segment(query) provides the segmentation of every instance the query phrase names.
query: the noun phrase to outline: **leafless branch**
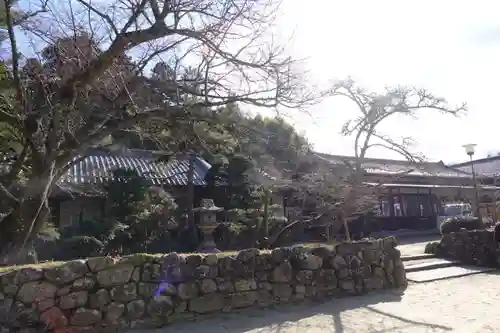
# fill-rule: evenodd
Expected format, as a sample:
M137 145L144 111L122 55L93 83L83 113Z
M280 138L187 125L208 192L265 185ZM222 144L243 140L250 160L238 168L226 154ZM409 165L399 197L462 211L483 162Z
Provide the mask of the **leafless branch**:
M375 146L371 141L372 137L376 137L385 141L385 144L380 143L376 146L386 145L389 148L398 152L407 158L411 158L412 154L402 145L398 145L392 140L383 135L375 134L376 128L385 120L394 115L401 115L415 117L423 110L428 109L455 116L459 116L467 111L467 106L465 103L457 106L450 106L444 98L437 97L425 89L399 86L394 88L386 87L383 94L371 93L362 88L357 86L353 80L349 78L334 84L330 92L331 96L343 96L348 98L354 102L360 111L361 116L345 123L342 130L342 135L355 135L354 150L356 158L364 158L368 149Z
M130 131L145 123L156 123L161 129L180 124L185 128L190 125L194 141L197 135L196 124L212 121L209 110L233 103L245 103L260 107L273 108L283 107L304 108L320 101L324 94L307 84L299 62L288 56L284 47L274 42L271 32L272 23L278 12L279 0L236 0L217 2L206 0L161 1L155 0L119 0L108 2L85 0L73 0L68 3L55 0L43 0L41 8L18 21L13 20L10 1L6 1L7 28L12 52L10 67L15 96L8 92L5 98L0 100L0 122L11 126L20 132L20 141L26 143L14 169L15 181L24 181L23 193L17 198L19 202L11 212L18 215L11 219L25 222L23 229L29 233L45 218L47 198L56 182L78 156L83 156L88 148L99 146L104 139L120 131ZM28 59L20 57L14 27L16 23L34 46L46 43L43 49L35 51L36 56ZM166 64L164 76L146 73L158 60ZM0 186L0 197L12 198L8 192L8 180ZM36 203L25 209L26 199L34 197ZM19 163L28 172L19 177ZM29 235L23 234L19 239L26 240ZM3 250L0 240L0 257Z
M38 16L43 13L46 13L48 10L48 6L49 0L43 0L40 5L40 8L34 11L30 12L26 12L17 17L13 20L13 24L14 26L23 24L27 21Z

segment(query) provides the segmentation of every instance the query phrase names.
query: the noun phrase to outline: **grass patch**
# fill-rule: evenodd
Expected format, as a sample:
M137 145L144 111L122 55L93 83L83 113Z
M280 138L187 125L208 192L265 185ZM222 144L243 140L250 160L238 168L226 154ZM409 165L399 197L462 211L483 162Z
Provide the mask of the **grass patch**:
M333 241L329 243L317 242L319 243L307 243L299 244L299 246L302 246L306 248L310 248L327 247L335 247L335 246L340 243L338 242Z
M64 261L46 261L48 262L44 262L36 264L19 265L11 266L0 267L0 273L4 273L10 271L16 270L20 270L26 268L48 268L55 267L61 265L65 263Z

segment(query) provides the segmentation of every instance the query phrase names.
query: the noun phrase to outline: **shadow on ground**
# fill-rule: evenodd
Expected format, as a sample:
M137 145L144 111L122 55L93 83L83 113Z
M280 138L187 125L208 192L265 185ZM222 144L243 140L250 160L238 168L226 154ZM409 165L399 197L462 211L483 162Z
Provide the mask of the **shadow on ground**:
M228 333L241 333L250 331L254 333L325 332L341 333L346 332L390 332L395 327L382 329L377 323L370 324L370 320L363 320L363 328L351 324L357 320L350 317L347 324L342 321L341 314L346 311L359 309L363 309L369 317L372 312L378 318L385 317L392 322L397 321L400 329L406 327L420 327L425 331L451 331L448 327L412 320L376 309L374 305L380 303L394 303L395 308L402 297L402 292L390 291L368 294L366 295L347 298L334 299L324 302L318 302L296 305L285 305L272 309L259 310L255 309L247 309L239 313L223 314L218 314L217 317L202 319L187 323L180 323L161 329L140 332L147 333L164 333L168 332L185 333L217 333L221 332ZM324 319L316 321L307 319L321 314ZM367 322L371 328L366 327ZM139 331L129 331L133 333Z

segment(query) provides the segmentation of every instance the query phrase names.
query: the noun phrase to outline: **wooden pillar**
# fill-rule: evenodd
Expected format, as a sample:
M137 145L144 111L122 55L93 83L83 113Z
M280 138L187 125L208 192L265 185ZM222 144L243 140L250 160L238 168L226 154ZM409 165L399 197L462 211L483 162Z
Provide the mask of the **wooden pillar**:
M416 200L418 216L421 217L423 214L423 209L421 209L420 200L420 189L418 186L417 189Z
M389 188L388 195L388 200L390 212L390 216L393 217L395 216L394 207L394 199L392 191L392 188Z
M493 177L493 185L495 188L493 196L494 211L493 214L493 222L496 222L497 220L497 192L496 188L497 184L497 180L496 173Z
M194 156L190 151L188 155L189 161L188 168L188 172L187 176L188 180L188 196L187 200L188 204L187 206L188 214L188 223L189 227L194 229L196 225L194 215L194 160Z
M432 189L429 187L428 189L429 201L431 208L431 213L433 216L436 215L436 210L434 197L432 193Z

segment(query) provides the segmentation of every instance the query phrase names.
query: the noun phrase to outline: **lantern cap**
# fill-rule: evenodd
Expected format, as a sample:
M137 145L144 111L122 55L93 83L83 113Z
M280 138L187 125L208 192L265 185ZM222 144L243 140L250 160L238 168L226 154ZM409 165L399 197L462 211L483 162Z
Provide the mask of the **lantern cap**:
M466 144L462 146L464 147L467 154L471 156L475 153L475 148L476 144Z

